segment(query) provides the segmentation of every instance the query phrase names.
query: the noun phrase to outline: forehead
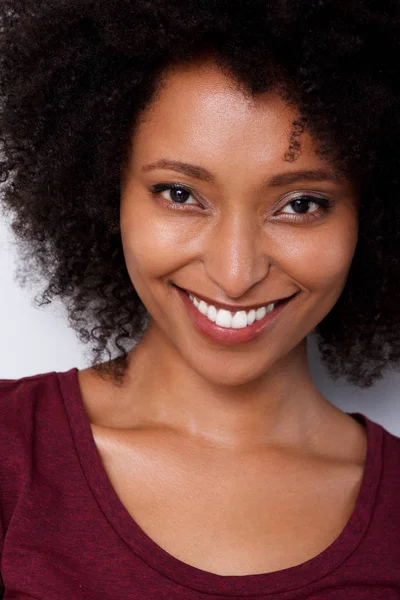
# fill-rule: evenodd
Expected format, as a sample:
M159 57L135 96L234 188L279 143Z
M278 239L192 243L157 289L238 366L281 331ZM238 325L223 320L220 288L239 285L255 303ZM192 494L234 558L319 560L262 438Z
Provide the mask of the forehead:
M166 157L189 162L213 161L216 167L229 165L233 168L261 167L282 165L289 146L294 121L300 116L296 108L286 103L276 92L272 91L253 96L211 62L174 67L166 72L153 99L143 114L135 131L135 146L140 158L144 160ZM306 131L301 137L301 155L295 167L325 164L315 155L315 144Z

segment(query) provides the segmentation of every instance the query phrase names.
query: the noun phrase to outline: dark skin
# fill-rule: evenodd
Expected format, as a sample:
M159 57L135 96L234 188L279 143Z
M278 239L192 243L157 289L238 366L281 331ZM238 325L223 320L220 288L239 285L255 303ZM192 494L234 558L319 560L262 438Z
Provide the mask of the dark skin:
M366 453L366 434L363 427L324 398L311 379L307 356L306 337L335 304L344 287L357 242L359 201L355 183L335 177L331 166L316 156L314 140L306 133L301 137L302 153L293 164L283 160L296 111L271 92L252 98L210 61L168 71L161 91L146 110L134 134L132 156L121 186L121 233L128 272L151 317L145 336L129 355L129 369L120 387L97 377L91 368L79 372L83 399L104 467L122 503L143 530L162 548L185 563L219 575L240 575L264 573L295 566L319 554L340 535L353 509L362 479ZM298 293L271 328L252 342L228 347L205 338L191 325L172 283L228 305L246 306ZM153 194L148 190L158 183L179 183L192 190L174 211L171 191ZM311 200L296 221L292 201L305 191L317 198L329 198L332 207L327 211ZM323 171L329 178L315 180L277 181L277 176L299 171ZM167 159L201 167L198 171L165 164Z

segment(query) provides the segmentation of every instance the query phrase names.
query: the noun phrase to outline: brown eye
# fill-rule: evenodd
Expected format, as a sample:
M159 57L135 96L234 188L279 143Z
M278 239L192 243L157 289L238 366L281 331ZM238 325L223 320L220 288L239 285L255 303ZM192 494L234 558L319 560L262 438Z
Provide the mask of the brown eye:
M197 204L193 197L192 193L189 189L179 185L165 184L157 184L151 188L152 194L159 194L166 200L172 203L179 204ZM187 202L191 197L193 202Z
M280 214L285 214L290 216L290 218L300 220L314 219L321 217L321 213L326 213L332 206L331 201L327 198L319 197L309 194L303 194L294 198L287 203L282 210ZM289 207L289 211L283 210Z
M310 195L304 195L290 201L286 206L290 206L293 210L295 214L302 214L307 213L311 205L313 208L321 206L325 202L321 201L324 199L319 199Z

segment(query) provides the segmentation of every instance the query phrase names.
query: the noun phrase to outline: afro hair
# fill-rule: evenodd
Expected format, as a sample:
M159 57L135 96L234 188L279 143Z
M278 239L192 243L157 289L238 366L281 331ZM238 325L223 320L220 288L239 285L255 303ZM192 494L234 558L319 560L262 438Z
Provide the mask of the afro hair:
M400 246L400 158L397 145L400 138L399 54L400 42L400 2L388 0L129 0L3 0L0 9L0 78L1 206L12 218L11 225L24 259L25 279L39 274L47 283L35 300L40 306L58 298L66 305L69 322L83 342L91 345L93 366L119 380L127 368L127 350L145 331L148 314L132 284L126 268L119 228L120 175L128 159L134 125L152 98L163 71L173 63L177 64L209 54L253 95L275 88L299 109L300 118L294 124L287 160L295 161L303 129L308 128L319 146L317 152L360 183L359 239L346 284L336 304L315 329L322 358L332 377L342 376L355 386L368 387L381 377L385 367L398 365L400 356ZM100 359L117 351L116 358L100 366Z

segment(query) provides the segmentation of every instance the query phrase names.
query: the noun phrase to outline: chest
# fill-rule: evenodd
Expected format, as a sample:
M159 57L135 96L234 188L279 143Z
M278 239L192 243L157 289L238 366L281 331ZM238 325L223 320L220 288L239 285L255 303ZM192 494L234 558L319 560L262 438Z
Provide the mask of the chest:
M194 451L183 445L176 447L154 440L128 444L111 439L94 428L93 433L105 470L121 502L138 525L157 545L182 562L206 571L223 575L241 575L271 572L301 564L322 552L340 535L354 508L362 477L362 468L358 466L315 464L295 456L272 457L242 457L238 460L205 451Z

